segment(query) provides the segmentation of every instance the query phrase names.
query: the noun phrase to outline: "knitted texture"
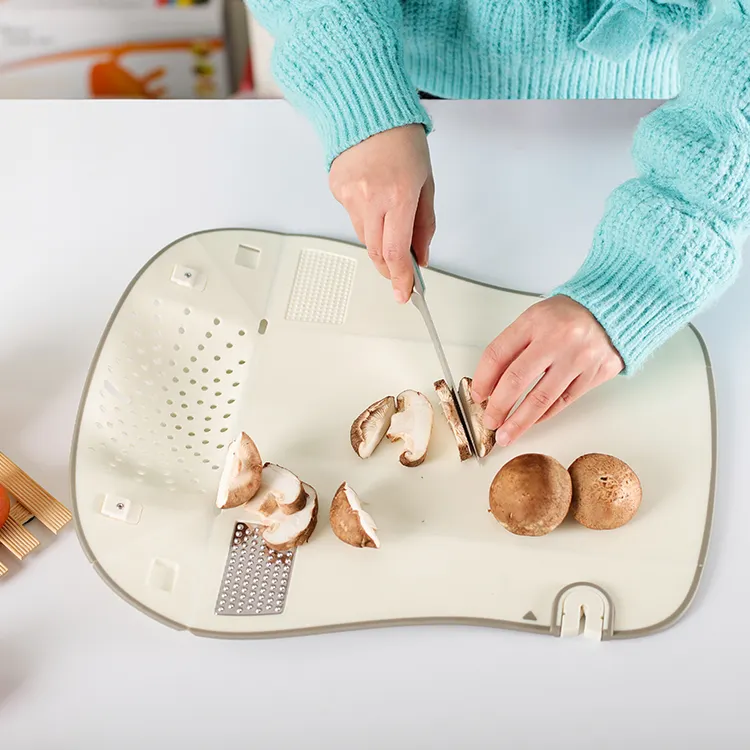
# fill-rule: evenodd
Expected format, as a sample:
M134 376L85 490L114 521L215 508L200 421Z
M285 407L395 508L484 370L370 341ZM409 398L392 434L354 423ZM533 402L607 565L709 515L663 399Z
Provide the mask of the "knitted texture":
M576 276L553 292L575 298L595 315L624 359L627 373L636 372L653 351L734 281L740 265L740 247L750 228L750 0L694 0L293 0L247 0L250 9L275 38L273 72L288 99L309 118L321 137L328 166L339 153L372 135L403 124L422 123L429 132L432 124L418 97L417 90L452 99L646 98L671 99L641 122L635 137L634 154L638 175L611 194L588 256Z

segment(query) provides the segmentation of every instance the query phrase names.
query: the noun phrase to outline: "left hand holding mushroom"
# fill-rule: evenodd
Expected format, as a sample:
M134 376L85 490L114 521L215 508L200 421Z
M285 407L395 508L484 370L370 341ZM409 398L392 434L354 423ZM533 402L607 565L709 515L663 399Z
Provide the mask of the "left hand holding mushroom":
M534 304L496 338L485 350L473 379L473 399L479 403L488 401L485 414L485 426L490 429L497 429L496 442L503 447L512 443L534 424L555 415L588 391L614 377L624 369L624 363L602 327L587 309L569 297L558 295ZM512 415L508 416L513 407L541 375L541 379L529 392Z

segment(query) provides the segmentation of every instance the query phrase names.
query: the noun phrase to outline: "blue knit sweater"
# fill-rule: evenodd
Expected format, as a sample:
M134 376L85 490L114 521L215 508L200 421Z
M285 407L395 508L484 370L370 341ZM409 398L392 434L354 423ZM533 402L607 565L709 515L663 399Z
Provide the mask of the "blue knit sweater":
M750 0L513 0L247 0L251 10L275 38L274 74L289 100L309 117L322 139L329 164L340 152L374 134L403 124L422 123L429 132L432 124L417 95L417 89L448 98L653 98L671 100L643 119L635 135L634 155L639 176L618 187L610 197L587 258L575 277L552 293L568 295L588 308L605 328L630 373L637 371L650 354L730 285L740 268L740 248L750 229Z

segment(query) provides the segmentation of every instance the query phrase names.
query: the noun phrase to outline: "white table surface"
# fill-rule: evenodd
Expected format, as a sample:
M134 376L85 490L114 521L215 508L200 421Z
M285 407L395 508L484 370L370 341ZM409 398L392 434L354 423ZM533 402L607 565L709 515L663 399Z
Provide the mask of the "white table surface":
M744 462L749 454L750 274L746 273L719 304L695 321L707 340L715 370L720 414L719 481L712 546L697 600L682 621L663 634L638 640L600 644L500 631L451 627L389 629L271 641L216 641L173 631L142 615L111 592L88 564L70 527L19 566L2 553L12 573L0 582L0 746L9 750L120 748L278 747L438 750L449 748L735 748L750 747L750 726L746 719L750 669L748 572L750 568L750 506ZM355 239L345 214L329 195L319 147L308 125L283 102L1 102L0 115L0 448L69 505L67 460L78 398L102 328L129 279L161 247L188 232L231 225ZM514 288L543 292L572 274L584 256L608 191L633 173L628 151L635 122L654 104L619 102L545 103L433 103L436 129L431 141L437 185L438 234L433 247L433 265Z

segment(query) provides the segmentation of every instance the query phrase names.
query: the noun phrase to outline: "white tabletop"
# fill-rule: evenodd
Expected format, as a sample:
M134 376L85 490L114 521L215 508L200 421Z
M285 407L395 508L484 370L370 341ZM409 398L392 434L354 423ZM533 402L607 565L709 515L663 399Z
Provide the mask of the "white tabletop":
M271 641L214 641L170 630L125 604L96 576L69 527L19 566L1 552L12 573L0 582L0 746L9 750L230 747L337 748L514 748L747 747L750 731L745 715L750 668L748 574L750 567L750 507L743 464L750 448L746 369L750 367L749 278L747 272L721 301L696 321L708 344L717 382L720 430L719 480L712 545L699 595L683 620L660 636L602 644L491 630L452 627L389 629ZM308 125L282 102L235 101L218 103L0 102L0 448L68 505L67 461L76 409L88 366L104 325L127 282L154 253L183 234L210 228L248 227L355 239L344 212L329 195L319 147ZM628 151L636 120L653 105L630 102L432 103L437 128L431 139L437 190L438 235L433 246L433 265L512 288L543 292L572 274L584 256L608 191L633 173Z

